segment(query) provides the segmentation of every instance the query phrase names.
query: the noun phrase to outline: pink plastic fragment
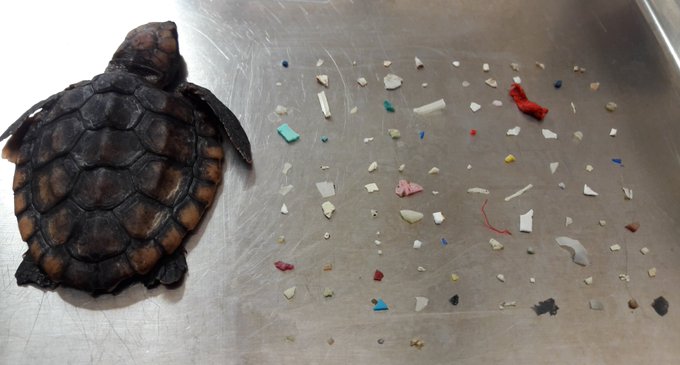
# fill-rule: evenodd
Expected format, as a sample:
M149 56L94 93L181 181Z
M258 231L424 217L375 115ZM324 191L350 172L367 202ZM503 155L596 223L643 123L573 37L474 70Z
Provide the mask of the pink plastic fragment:
M398 185L395 190L396 194L401 197L409 196L422 191L423 187L415 183L409 182L405 180L399 180Z
M274 263L275 267L280 270L283 271L293 270L295 265L287 263L280 261L278 261Z

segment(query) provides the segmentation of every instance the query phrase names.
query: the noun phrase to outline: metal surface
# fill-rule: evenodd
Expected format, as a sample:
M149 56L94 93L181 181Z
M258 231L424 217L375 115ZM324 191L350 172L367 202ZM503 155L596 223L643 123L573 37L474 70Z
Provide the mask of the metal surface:
M64 287L47 292L31 287L17 287L13 275L25 248L16 228L11 187L13 165L0 162L0 364L68 363L195 363L264 364L269 363L394 364L671 363L680 358L679 265L680 135L677 72L634 1L347 1L133 2L6 2L0 5L0 32L3 46L0 131L36 101L102 71L127 30L144 22L171 19L178 23L181 50L189 66L189 80L212 89L241 118L253 144L255 166L248 171L231 150L219 197L196 233L187 241L189 274L179 289L132 287L117 296L93 297ZM519 113L506 93L514 73L508 63L520 62L522 82L530 98L551 109L541 124ZM563 234L580 240L589 251L591 266L578 267L553 239ZM337 214L329 221L322 216L315 181L335 181ZM465 193L473 185L491 189L487 211L494 226L512 229L512 237L498 236L484 227L480 209L484 198ZM327 93L333 118L324 120L315 94L323 89L313 78L322 72L331 77ZM401 177L423 184L426 192L400 200L391 191ZM414 116L410 108L444 97L448 109L427 117ZM553 296L560 308L557 316L536 316L530 306ZM274 129L284 121L303 136L299 142L286 146ZM389 71L404 77L406 83L397 91L384 91L381 78ZM519 215L534 208L534 233L518 233ZM398 209L422 210L426 218L411 226L400 219ZM658 317L649 304L660 294L670 301L670 312ZM294 272L279 273L272 264L279 259L296 264ZM431 302L423 312L414 312L414 296L427 296ZM529 183L535 187L509 203L502 199ZM370 299L381 297L391 309L375 314ZM506 249L494 253L487 244L490 237L500 239ZM385 135L387 128L400 128L403 137L395 142ZM430 213L441 210L448 219L435 227ZM289 107L289 116L278 117L272 112L277 104ZM389 115L381 107L384 99L394 102L397 112ZM601 194L594 198L581 194L584 182ZM622 227L636 219L642 227L635 235ZM541 127L559 134L557 141L542 139ZM604 302L605 311L589 310L590 298ZM288 302L281 291L297 285L297 295ZM375 181L382 190L369 195L362 186ZM523 129L518 137L506 137L504 131L517 125ZM608 100L618 102L619 110L609 114L603 107ZM621 187L633 188L634 200L625 202ZM415 336L426 343L421 351L408 345ZM518 301L517 308L498 310L502 301ZM499 80L498 90L483 85L488 76ZM382 283L371 280L375 268L386 273ZM632 296L642 305L634 312L625 305ZM277 192L286 183L295 187L285 198ZM474 115L467 106L474 100L483 107ZM370 175L366 169L371 161L378 161L379 169ZM426 63L423 70L415 71L414 55ZM511 166L502 162L509 152L518 158ZM551 176L548 163L559 160L558 172ZM334 298L322 298L325 286L335 290ZM580 144L571 137L578 129L586 136ZM294 165L287 176L280 172L285 161ZM456 308L447 302L453 294L461 295ZM362 75L369 85L361 89L354 81ZM419 251L411 248L414 238L425 242ZM659 269L657 278L646 277L650 266ZM284 201L291 211L286 217L278 212ZM622 244L622 252L608 252L612 243ZM588 69L583 75L572 72L574 64ZM588 89L594 80L602 83L599 92ZM619 281L620 272L630 274L630 283ZM442 169L439 175L426 174L433 165ZM551 85L559 78L565 83L559 91ZM565 216L574 217L574 225L564 227ZM622 158L625 167L613 165L611 158ZM501 109L490 105L495 98L504 101ZM586 286L582 279L593 275L594 285ZM645 245L652 251L644 257L638 250ZM462 278L455 284L449 278L454 271ZM620 131L615 139L608 136L611 127ZM492 67L488 74L481 72L484 61ZM327 261L334 265L331 272L321 270ZM279 66L282 58L290 61L288 70ZM534 67L535 60L546 64L545 71ZM526 255L527 246L535 247L537 255ZM386 59L394 62L388 71L381 63ZM380 257L373 240L382 240ZM284 234L286 244L275 243ZM503 272L505 284L495 277Z

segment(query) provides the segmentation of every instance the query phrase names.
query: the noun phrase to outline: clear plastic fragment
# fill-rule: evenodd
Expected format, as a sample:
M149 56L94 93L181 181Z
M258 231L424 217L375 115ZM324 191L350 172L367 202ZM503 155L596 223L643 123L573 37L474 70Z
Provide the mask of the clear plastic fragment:
M533 185L532 184L528 184L528 185L521 189L515 193L511 195L506 197L505 200L506 202L511 200L521 195L532 188L533 188Z
M521 130L521 127L518 126L514 126L516 127L507 130L506 135L509 136L518 136Z
M413 112L420 115L424 115L437 111L442 110L446 108L446 104L444 100L443 99L439 99L439 100L433 102L413 109Z
M388 74L383 78L385 89L388 90L393 90L398 88L402 85L403 79L400 77L394 74Z
M423 213L411 210L400 210L400 214L402 218L403 219L409 223L413 224L419 221L424 217Z
M327 98L324 91L321 91L321 92L317 94L320 104L322 112L325 118L327 118L331 117L331 114Z
M335 190L335 186L333 182L325 181L321 182L317 182L316 185L317 189L323 198L326 198L334 196L336 192Z
M556 237L557 244L562 247L571 251L572 253L572 258L575 263L582 266L586 266L590 263L587 256L587 252L583 245L577 240L567 237Z

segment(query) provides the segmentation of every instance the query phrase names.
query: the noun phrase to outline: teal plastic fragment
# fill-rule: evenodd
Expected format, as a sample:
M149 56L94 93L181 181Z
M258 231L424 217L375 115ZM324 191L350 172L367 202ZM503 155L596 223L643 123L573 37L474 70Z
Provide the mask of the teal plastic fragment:
M383 104L386 111L389 112L395 112L395 109L391 102L390 102L387 100L385 100Z
M382 299L378 299L377 302L373 308L374 311L383 311L388 310L388 306L387 305Z
M277 128L277 132L283 137L286 142L291 143L297 141L300 137L300 135L290 128L287 123L283 124Z

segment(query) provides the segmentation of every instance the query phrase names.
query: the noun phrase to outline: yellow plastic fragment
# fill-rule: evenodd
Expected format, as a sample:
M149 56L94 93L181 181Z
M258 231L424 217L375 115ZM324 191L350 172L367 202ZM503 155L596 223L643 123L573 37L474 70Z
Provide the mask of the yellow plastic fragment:
M458 281L460 278L456 273L452 273L451 275L451 279L454 283Z
M514 155L510 154L506 156L504 160L506 164L507 163L511 163L515 161L516 161L516 159Z

